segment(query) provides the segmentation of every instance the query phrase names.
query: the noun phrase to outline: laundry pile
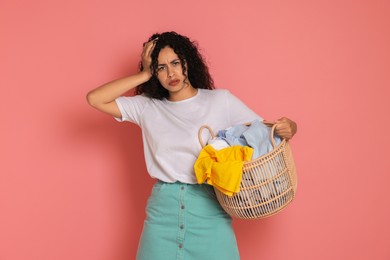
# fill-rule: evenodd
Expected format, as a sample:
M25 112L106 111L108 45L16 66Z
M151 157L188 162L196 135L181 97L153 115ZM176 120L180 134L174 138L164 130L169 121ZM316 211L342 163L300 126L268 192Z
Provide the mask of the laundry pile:
M217 136L209 141L202 150L194 166L196 176L199 184L204 183L208 183L230 197L234 195L240 206L247 207L251 210L258 210L265 212L275 207L279 207L284 199L282 193L287 189L289 182L285 175L275 178L283 166L283 160L279 163L272 165L266 165L267 169L261 169L262 174L243 174L243 166L245 162L254 160L272 151L273 147L270 137L270 133L271 129L258 120L254 120L250 125L238 125L219 131ZM240 192L240 187L252 187L255 185L259 187L256 189L245 189ZM278 196L282 196L273 203L263 203ZM277 146L281 141L280 137L275 135L274 141ZM253 205L260 205L254 208Z

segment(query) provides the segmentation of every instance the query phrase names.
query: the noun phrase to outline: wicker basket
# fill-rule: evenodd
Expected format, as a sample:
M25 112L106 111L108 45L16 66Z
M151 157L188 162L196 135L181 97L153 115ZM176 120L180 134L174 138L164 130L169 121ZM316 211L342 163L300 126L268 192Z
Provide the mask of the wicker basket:
M274 138L275 124L272 128L270 137L274 148L271 152L249 162L245 162L243 166L243 174L239 192L231 197L227 196L217 189L214 189L218 200L220 204L223 208L230 216L241 219L258 219L271 216L279 212L287 206L294 198L297 187L297 174L291 149L289 143L283 139L279 145L275 144ZM206 128L210 131L212 138L216 138L210 127L206 126L202 126L199 130L199 143L204 147L201 136L203 129Z

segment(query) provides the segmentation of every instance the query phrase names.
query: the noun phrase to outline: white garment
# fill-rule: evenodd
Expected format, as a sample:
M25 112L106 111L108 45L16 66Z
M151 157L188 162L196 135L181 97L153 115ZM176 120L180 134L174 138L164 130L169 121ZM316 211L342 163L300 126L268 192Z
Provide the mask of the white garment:
M225 148L230 147L230 145L224 140L215 138L210 140L209 140L207 144L211 145L214 149L218 151L219 150L221 150Z
M192 184L197 183L193 167L196 160L202 148L198 139L198 134L199 128L203 125L209 125L215 134L218 130L224 129L233 125L250 122L256 119L262 120L262 118L255 113L227 90L214 90L198 89L197 95L181 101L172 102L165 99L161 100L148 98L143 95L139 95L131 97L120 97L115 100L121 112L122 118L117 121L130 121L140 126L142 130L145 160L148 172L153 177L165 182L174 182L178 181Z

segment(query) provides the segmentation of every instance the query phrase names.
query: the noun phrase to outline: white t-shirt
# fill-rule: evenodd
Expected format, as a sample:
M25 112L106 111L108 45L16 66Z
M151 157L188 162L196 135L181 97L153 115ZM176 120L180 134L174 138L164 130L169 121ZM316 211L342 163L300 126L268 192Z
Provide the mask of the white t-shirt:
M233 125L251 122L256 119L262 120L263 119L250 109L236 97L226 90L214 90L198 89L197 95L183 101L172 102L165 99L161 100L149 98L142 95L138 95L130 97L120 97L115 100L122 114L122 118L116 120L133 122L141 127L144 148L144 152L147 169L151 177L167 182L197 183L193 166L202 148L199 142L198 136L198 132L201 126L207 125L216 133ZM203 134L205 144L210 136L206 129Z

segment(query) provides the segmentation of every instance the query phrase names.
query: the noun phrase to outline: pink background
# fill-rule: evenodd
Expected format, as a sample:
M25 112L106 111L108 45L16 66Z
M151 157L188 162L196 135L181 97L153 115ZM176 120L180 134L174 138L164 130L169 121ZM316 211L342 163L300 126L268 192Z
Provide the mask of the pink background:
M233 221L243 260L323 260L327 259L390 260L390 161L389 157L390 17L390 2L385 0L347 1L262 1L254 0L232 1L120 1L71 0L65 1L39 0L1 0L0 5L0 84L1 90L0 113L0 260L117 260L134 259L144 217L144 207L153 182L148 176L144 166L140 130L134 125L117 123L111 118L94 110L87 105L85 96L88 91L110 80L136 72L142 44L152 33L173 30L186 35L199 42L218 87L229 89L262 116L271 120L286 115L299 123L299 131L292 144L299 173L299 185L296 201L280 214L261 221Z

